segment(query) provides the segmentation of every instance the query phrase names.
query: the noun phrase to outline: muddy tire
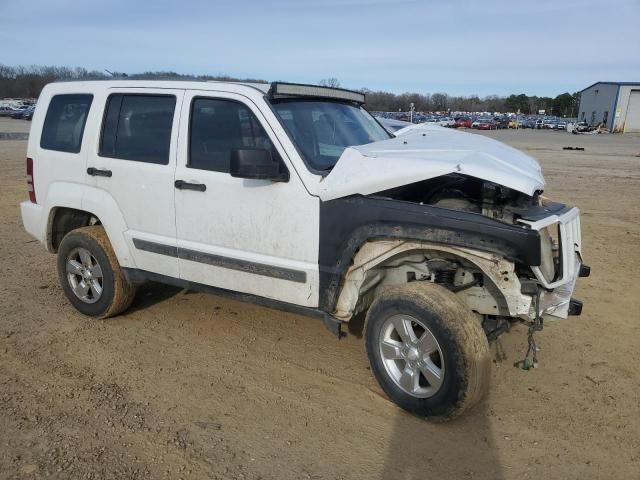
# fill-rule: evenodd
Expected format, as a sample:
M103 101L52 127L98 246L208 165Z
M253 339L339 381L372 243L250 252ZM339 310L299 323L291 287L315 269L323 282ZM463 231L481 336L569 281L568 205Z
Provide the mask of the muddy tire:
M387 289L377 297L368 311L366 327L366 345L372 371L385 393L402 408L419 416L448 418L458 415L476 405L482 398L488 388L491 362L488 341L479 321L465 305L450 291L438 285L427 282L412 282L405 285Z
M127 282L106 234L102 226L88 226L71 231L63 238L58 251L57 269L60 283L69 301L77 310L86 315L101 318L107 318L117 315L127 309L131 304L135 295L135 287Z

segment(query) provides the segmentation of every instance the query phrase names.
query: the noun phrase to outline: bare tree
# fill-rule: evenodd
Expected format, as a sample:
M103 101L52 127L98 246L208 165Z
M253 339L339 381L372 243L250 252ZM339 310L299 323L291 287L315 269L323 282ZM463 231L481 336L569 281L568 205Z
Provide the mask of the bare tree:
M431 99L433 106L434 110L439 111L443 111L447 109L448 103L448 95L445 93L435 93L431 95Z
M332 77L320 80L319 85L334 88L339 88L340 86L340 82L337 78L333 77Z

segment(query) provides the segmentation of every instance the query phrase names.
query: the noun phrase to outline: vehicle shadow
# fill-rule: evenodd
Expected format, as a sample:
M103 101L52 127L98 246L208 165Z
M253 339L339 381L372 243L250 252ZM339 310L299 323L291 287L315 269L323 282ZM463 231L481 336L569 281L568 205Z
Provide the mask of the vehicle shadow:
M385 480L476 479L485 479L498 480L503 479L504 475L491 427L487 400L455 420L438 423L421 419L404 412L398 414L386 453L381 478Z
M182 288L154 282L146 282L138 288L134 301L126 313L133 313L142 310L169 299L177 295L184 290Z

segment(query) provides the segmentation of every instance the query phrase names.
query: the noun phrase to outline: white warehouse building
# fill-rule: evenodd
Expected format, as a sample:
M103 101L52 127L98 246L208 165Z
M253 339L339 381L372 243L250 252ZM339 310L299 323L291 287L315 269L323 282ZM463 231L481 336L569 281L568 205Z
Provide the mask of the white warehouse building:
M581 91L580 104L578 112L578 121L584 121L594 126L603 123L612 132L620 133L631 132L640 132L640 82L597 82Z

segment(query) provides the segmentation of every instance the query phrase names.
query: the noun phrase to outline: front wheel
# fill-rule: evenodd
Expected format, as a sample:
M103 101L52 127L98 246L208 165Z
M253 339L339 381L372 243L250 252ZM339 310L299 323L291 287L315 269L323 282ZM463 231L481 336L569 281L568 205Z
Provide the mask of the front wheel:
M412 282L405 285L387 289L374 301L367 315L366 338L367 350L372 370L381 387L390 398L402 408L417 415L428 417L453 417L472 407L480 401L488 387L490 371L490 358L488 341L479 321L471 312L453 293L438 285L426 282Z
M105 318L117 315L127 309L133 301L135 294L135 287L127 282L106 234L102 226L88 226L71 231L63 238L58 251L58 274L61 285L70 303L83 314L95 317Z

